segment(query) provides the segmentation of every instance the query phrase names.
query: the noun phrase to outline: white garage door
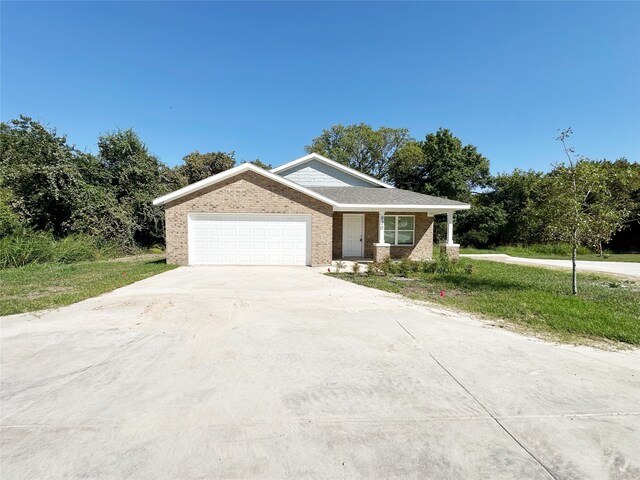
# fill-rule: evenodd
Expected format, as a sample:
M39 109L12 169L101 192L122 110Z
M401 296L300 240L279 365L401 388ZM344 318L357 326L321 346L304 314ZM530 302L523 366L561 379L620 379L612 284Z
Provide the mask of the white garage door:
M189 263L193 265L214 264L241 265L310 265L310 234L311 217L306 215L236 214L190 214L188 231L189 243Z

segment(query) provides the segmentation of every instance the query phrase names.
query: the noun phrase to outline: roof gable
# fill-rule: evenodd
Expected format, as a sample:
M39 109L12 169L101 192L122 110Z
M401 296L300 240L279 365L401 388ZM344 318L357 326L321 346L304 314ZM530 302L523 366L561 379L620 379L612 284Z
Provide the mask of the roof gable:
M251 171L257 173L305 194L316 199L334 206L336 203L320 194L289 180L250 163L245 163L194 183L180 189L157 198L153 200L153 205L162 205L217 183L226 179L247 171Z
M394 188L394 187L370 176L315 153L312 153L305 156L282 165L271 170L271 172L282 176L307 187L347 187L351 186L377 188Z

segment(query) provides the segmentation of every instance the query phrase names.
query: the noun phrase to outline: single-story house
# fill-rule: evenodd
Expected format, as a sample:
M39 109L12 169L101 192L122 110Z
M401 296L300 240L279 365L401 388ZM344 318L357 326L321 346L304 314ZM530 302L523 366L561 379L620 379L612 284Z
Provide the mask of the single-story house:
M396 258L431 259L433 250L433 221L436 214L448 214L447 254L457 256L458 246L453 241L453 211L468 209L469 204L400 189L317 154L313 153L268 171L249 163L245 163L155 199L153 205L164 205L166 218L166 253L168 263L183 265L219 264L268 265L299 265L324 266L338 259L371 259L381 261L388 257Z

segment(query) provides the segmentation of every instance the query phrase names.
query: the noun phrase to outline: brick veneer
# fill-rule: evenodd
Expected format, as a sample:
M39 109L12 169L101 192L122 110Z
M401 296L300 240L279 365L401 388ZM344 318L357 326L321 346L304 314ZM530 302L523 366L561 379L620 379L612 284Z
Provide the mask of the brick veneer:
M168 264L188 265L188 213L254 213L307 214L311 215L311 266L330 265L332 258L332 210L331 206L254 172L249 171L240 174L206 188L187 195L165 205L166 223L166 252Z
M391 246L391 257L396 259L407 256L412 259L431 259L433 252L433 217L428 216L428 214L423 212L412 213L400 212L386 212L387 215L415 215L415 242L414 246ZM365 258L373 258L374 254L374 250L373 244L378 242L378 212L365 212L364 255ZM335 212L333 214L333 233L332 248L333 258L337 259L342 257L342 228L343 212ZM345 213L362 213L360 212L344 212Z

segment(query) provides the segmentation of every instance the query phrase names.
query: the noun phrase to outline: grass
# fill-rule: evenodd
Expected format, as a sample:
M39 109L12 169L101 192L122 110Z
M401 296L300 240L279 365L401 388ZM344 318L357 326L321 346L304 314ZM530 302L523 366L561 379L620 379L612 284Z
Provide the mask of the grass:
M566 252L563 246L558 246L534 245L529 247L517 246L502 246L489 249L461 248L459 253L466 254L505 254L516 257L550 259L557 259L570 260L572 255L569 248ZM587 249L581 249L578 253L577 260L600 261L629 262L640 262L640 253L617 253L605 252L605 256L603 257L596 253L588 251Z
M49 232L35 232L25 231L0 238L0 268L7 268L18 267L38 263L74 263L82 261L93 261L109 259L124 254L123 249L115 245L102 242L95 238L81 234L69 235L58 240Z
M570 295L571 273L534 267L506 264L488 261L463 259L472 268L472 273L437 274L433 273L410 273L406 279L392 276L337 274L337 277L362 285L400 294L413 299L421 300L477 314L488 318L500 319L533 333L549 335L558 340L582 343L595 340L608 340L640 346L640 282L590 274L578 274L579 295ZM445 297L438 295L444 289Z
M127 285L174 268L162 259L133 259L129 261L100 261L69 264L32 264L23 267L0 269L0 315L5 315L65 306Z

